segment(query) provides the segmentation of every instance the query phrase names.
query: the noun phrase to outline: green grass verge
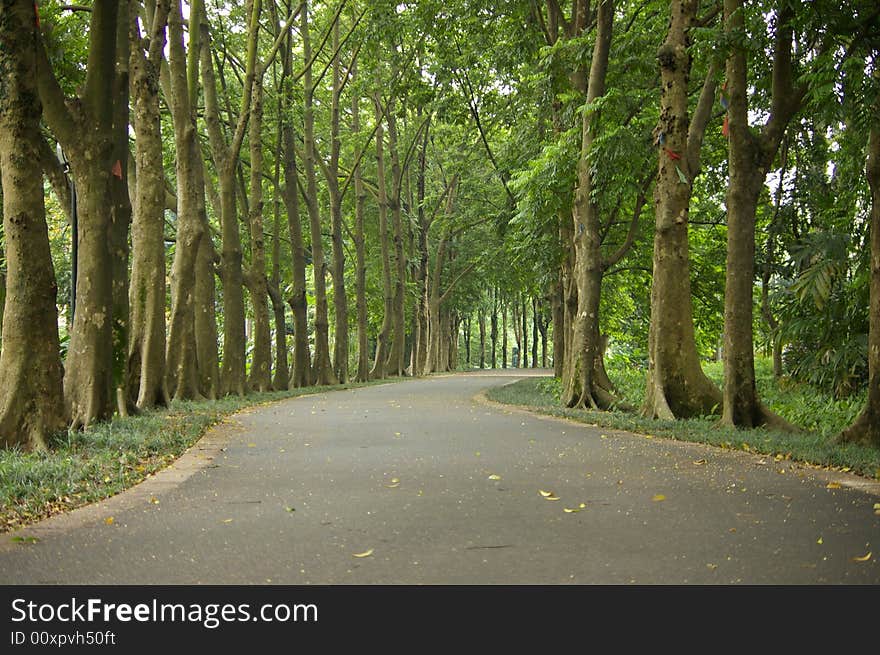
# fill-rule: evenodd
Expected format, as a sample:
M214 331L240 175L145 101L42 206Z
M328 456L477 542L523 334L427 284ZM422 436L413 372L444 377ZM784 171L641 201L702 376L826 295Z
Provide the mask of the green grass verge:
M175 403L168 409L148 411L133 417L118 417L84 431L69 432L58 436L46 452L27 453L14 450L0 450L0 532L6 532L53 515L106 498L134 485L170 464L203 435L207 429L229 415L244 408L312 393L352 388L394 381L380 381L252 394L244 397L228 397L213 401Z
M560 405L561 382L554 378L527 378L507 386L490 389L487 394L488 399L507 404L522 406L539 413L571 419L583 423L683 441L704 443L728 449L743 450L798 461L806 464L851 472L867 477L880 479L880 450L863 445L834 443L833 438L861 409L865 397L835 400L808 388L787 383L777 384L768 372L766 362L758 362L758 386L763 400L775 411L804 429L802 433L793 434L762 429L748 430L715 427L717 417L708 416L686 420L664 421L644 418L635 413L616 411L605 412L569 409ZM641 404L645 383L644 372L632 368L608 371L618 387L620 398L637 407ZM706 369L708 375L719 383L720 365L710 364Z

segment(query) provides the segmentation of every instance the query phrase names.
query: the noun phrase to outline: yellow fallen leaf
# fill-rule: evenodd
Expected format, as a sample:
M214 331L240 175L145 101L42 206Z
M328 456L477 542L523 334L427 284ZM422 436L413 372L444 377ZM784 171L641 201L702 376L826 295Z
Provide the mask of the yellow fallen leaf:
M718 564L708 563L707 562L706 566L709 570L713 570L717 569Z
M249 448L251 448L256 447L256 443L248 443L247 446Z
M500 476L496 474L493 474L487 477L490 480L496 481L501 479L501 476Z
M227 524L232 522L233 520L234 519L231 518L223 520L223 523Z
M823 544L823 538L821 537L819 537L817 541L817 544Z
M105 518L104 522L108 525L112 525L114 522L114 517L110 516L112 517L109 517Z
M600 437L602 439L606 439L609 437L605 434L601 434Z
M871 559L872 555L872 552L868 552L867 554L861 557L853 557L852 560L856 562L866 562Z
M827 489L839 489L841 488L841 484L834 482L829 482L826 486Z
M586 508L586 504L584 503L580 503L579 506L580 509L582 509Z
M652 501L656 502L665 501L666 499L665 495L661 494L656 494L652 497Z
M392 478L390 482L393 484L401 482L400 481L399 479L395 477L396 478Z
M395 482L393 483L384 485L387 487L385 488L395 488L399 487L399 482Z
M743 442L742 445L742 450L743 450L747 452L751 452L751 450L749 444L745 442Z
M151 496L149 502L152 504L159 504L160 501L155 497L153 496Z
M693 464L698 465L703 465L707 464L707 460L704 458L700 458L702 459L695 460L694 459Z
M565 508L562 510L566 513L576 513L581 511L581 509L579 508Z
M354 552L353 557L358 558L364 558L368 557L372 555L374 551L372 548L360 553L355 553Z
M551 491L539 490L539 494L543 496L544 497L546 497L554 495L555 494Z
M109 476L105 476L103 480L103 482L107 483L111 481L111 478Z

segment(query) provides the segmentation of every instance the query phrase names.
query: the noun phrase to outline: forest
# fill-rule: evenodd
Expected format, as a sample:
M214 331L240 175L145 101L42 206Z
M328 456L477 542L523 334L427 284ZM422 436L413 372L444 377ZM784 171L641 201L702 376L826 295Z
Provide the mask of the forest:
M7 450L44 451L62 435L184 401L482 368L551 367L557 404L576 410L617 410L660 421L712 416L718 426L798 432L823 426L822 403L808 426L762 398L758 377L845 406L846 424L828 438L880 447L880 9L876 0L495 0L404 1L372 0L97 0L72 5L54 0L0 0L0 164L3 222L0 238L0 442ZM620 373L636 377L637 394L622 391Z

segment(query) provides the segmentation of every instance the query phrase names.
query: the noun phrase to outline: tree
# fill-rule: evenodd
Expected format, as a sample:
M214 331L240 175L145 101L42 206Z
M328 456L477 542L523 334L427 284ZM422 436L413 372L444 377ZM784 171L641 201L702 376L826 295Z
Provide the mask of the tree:
M692 65L690 45L699 2L695 0L672 0L670 7L671 20L668 34L657 55L661 76L661 111L656 133L659 167L654 193L655 219L648 378L642 414L664 419L681 418L714 413L721 405L721 393L702 371L695 343L690 276L688 225L689 206L694 180L700 169L700 151L706 126L710 118L715 89L714 70L709 67L693 117L688 116L688 82Z
M36 84L39 53L32 46L38 39L36 7L26 0L4 0L0 6L0 75L0 181L2 185L3 222L7 270L3 311L3 340L0 352L0 442L5 447L20 447L31 450L46 448L46 439L66 425L57 321L55 272L52 263L45 213L39 156L41 103Z

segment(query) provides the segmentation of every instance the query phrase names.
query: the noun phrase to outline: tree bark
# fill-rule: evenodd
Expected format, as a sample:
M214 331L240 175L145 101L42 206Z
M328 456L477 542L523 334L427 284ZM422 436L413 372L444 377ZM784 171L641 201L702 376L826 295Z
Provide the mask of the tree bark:
M268 289L266 275L265 246L263 222L263 210L264 206L262 186L263 168L263 159L261 135L263 122L263 83L261 78L255 76L251 101L250 134L250 148L251 162L249 220L251 247L250 283L249 287L254 318L253 345L250 373L248 381L250 389L261 392L269 391L272 387L271 368L271 332L268 302Z
M312 258L315 292L315 350L313 366L313 374L317 385L329 385L337 382L330 356L329 345L329 328L328 305L326 295L326 265L322 240L322 224L318 203L318 195L316 179L316 148L314 130L314 93L315 89L311 67L312 55L309 19L308 3L303 1L303 7L300 14L303 55L306 65L304 73L304 113L303 117L304 133L304 169L306 181L306 190L305 197L310 221Z
M370 380L369 359L368 324L366 290L366 260L364 224L364 213L367 193L363 183L360 162L357 162L353 174L353 178L355 197L355 226L354 237L356 258L355 263L355 287L358 343L356 381L363 382ZM360 106L358 93L352 93L352 117L351 130L355 135L360 133ZM351 74L356 75L356 70Z
M850 426L837 437L838 442L859 442L880 447L880 124L875 120L870 132L866 173L871 195L870 224L870 241L871 245L870 260L868 361L869 371L867 397L864 409ZM874 78L880 75L880 66L875 62ZM880 110L880 102L876 102L875 111Z
M128 353L129 393L139 409L168 404L169 400L165 379L166 326L165 322L166 276L164 237L165 186L162 150L159 93L159 66L165 42L165 28L168 17L170 0L157 2L149 32L149 52L145 55L142 48L136 12L131 12L129 23L131 42L131 94L134 113L136 189L132 225L132 267L129 294L130 311Z
M197 168L201 165L194 114L191 110L183 42L183 20L181 12L181 0L172 0L168 23L168 41L171 97L167 99L171 109L175 135L177 191L177 231L174 258L171 273L172 300L166 356L166 384L169 392L174 400L199 399L203 397L200 390L198 361L196 345L196 319L195 312L196 260L191 254L199 250L203 238L208 239L204 225L199 215Z
M340 98L343 84L339 55L339 21L335 20L332 29L332 42L334 54L332 62L332 83L330 115L331 142L330 147L330 158L326 178L330 200L332 257L335 323L333 366L335 376L340 383L346 383L349 378L348 360L349 346L348 315L348 302L345 284L345 255L343 239L342 195L339 185L340 133Z
M3 347L0 351L0 445L31 450L45 450L47 439L66 425L56 306L57 289L45 217L43 178L39 162L41 104L36 83L37 59L34 44L39 42L34 3L24 0L3 0L0 4L0 76L0 179L2 183L3 228L7 271L3 309Z
M661 80L661 109L657 135L659 164L655 195L655 221L648 379L642 413L647 416L666 419L689 417L716 413L721 405L721 393L702 371L697 351L694 332L689 267L688 214L693 181L699 170L699 150L714 95L714 83L709 75L692 121L688 114L688 83L691 66L689 34L696 16L698 2L694 0L672 0L670 27L665 41L658 52Z
M384 149L384 130L381 122L383 118L378 94L375 99L376 119L379 123L376 134L377 177L380 251L382 266L382 277L384 306L383 319L377 338L377 343L373 367L370 373L371 379L381 379L387 376L386 361L389 357L391 332L393 328L393 291L391 275L390 249L388 235L387 217L388 209L388 199L385 178Z
M398 138L395 111L392 103L385 115L388 127L389 150L391 157L392 179L392 192L388 199L392 220L394 256L396 266L392 306L393 316L392 321L393 335L389 350L388 373L394 376L403 376L405 372L405 349L406 341L405 318L405 306L406 260L405 256L401 209L402 173L398 149Z
M755 230L757 206L766 174L774 159L787 123L793 116L799 103L790 85L792 31L788 21L793 17L790 8L786 7L777 16L773 80L774 111L765 127L774 127L759 138L752 133L748 121L748 88L746 56L742 47L734 44L728 57L726 70L729 102L729 183L726 201L728 230L724 317L724 376L722 425L752 428L761 425L790 430L796 429L759 402L755 381L753 325L753 290L755 274ZM725 29L728 34L744 33L743 0L724 0ZM784 101L778 96L785 93Z

